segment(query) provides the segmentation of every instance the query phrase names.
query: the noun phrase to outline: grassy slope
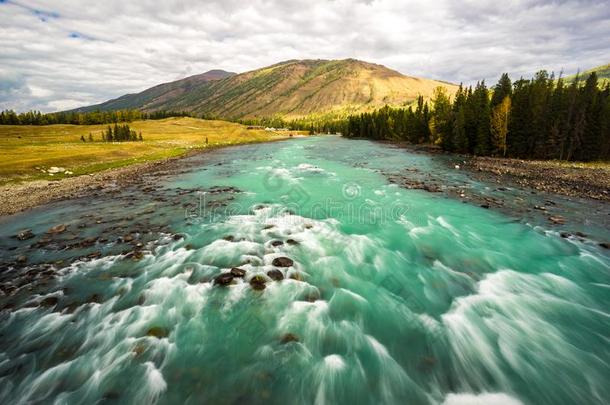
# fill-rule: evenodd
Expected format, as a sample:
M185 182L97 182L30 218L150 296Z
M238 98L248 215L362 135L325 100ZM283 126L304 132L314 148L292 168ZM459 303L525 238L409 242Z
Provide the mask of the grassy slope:
M17 181L39 179L55 179L67 176L59 174L51 176L36 168L62 167L75 173L73 175L86 174L110 168L123 166L134 163L160 159L180 155L194 148L209 148L233 144L259 142L279 139L286 136L259 130L248 130L242 125L221 121L213 121L190 118L170 118L165 120L132 122L130 126L143 134L144 142L105 143L100 141L102 131L108 126L104 125L81 126L77 125L24 126L0 126L0 184ZM96 142L80 142L81 134L87 139L90 132ZM209 145L204 144L207 136Z
M580 73L579 78L580 76L580 81L584 83L584 82L592 72L596 72L598 79L599 86L602 87L610 83L610 63L605 65L599 66ZM572 82L576 76L575 75L565 77L566 82Z
M457 90L457 86L443 82L406 76L383 66L351 59L341 60L291 60L260 69L217 80L198 83L176 92L167 92L162 95L157 94L159 88L165 89L169 85L161 85L138 94L124 96L112 102L101 104L99 108L138 108L148 111L162 110L187 111L230 119L243 118L272 117L295 118L342 117L355 113L376 109L385 105L402 106L410 104L420 95L429 98L436 86L444 86L451 95Z

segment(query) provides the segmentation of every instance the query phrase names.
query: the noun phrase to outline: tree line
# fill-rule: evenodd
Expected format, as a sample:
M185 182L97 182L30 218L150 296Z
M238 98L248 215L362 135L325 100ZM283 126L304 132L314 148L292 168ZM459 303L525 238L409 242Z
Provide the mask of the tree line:
M193 116L190 112L157 111L148 113L132 109L125 110L80 112L72 111L50 113L42 113L39 111L30 111L22 113L17 113L12 110L5 110L0 112L0 125L43 125L62 124L89 125L108 124L141 120L155 120L173 117L178 117Z
M545 71L540 71L531 79L520 79L513 83L507 74L503 74L497 84L491 89L487 88L484 81L478 83L474 88L461 86L451 99L443 88L437 88L430 104L419 97L414 107L398 108L385 107L373 112L349 117L343 127L343 134L348 137L403 140L413 143L430 143L438 145L447 151L487 156L588 161L610 159L610 84L600 89L596 74L592 73L585 81L575 80L567 85L562 78L556 79Z

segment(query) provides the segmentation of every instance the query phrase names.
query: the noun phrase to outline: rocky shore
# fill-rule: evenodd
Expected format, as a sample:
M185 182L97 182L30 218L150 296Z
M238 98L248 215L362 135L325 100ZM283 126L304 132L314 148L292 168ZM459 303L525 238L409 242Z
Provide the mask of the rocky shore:
M115 169L111 169L96 173L52 181L44 180L39 180L18 184L11 184L0 186L0 216L5 216L28 210L41 205L56 201L82 197L110 186L115 187L133 183L139 180L142 175L175 168L176 162L188 155L184 155L179 157L157 161L137 164Z
M471 171L475 176L484 180L489 180L506 185L515 185L521 187L527 187L535 190L575 197L582 197L605 201L610 201L610 166L604 167L590 167L575 163L571 164L566 162L522 160L514 159L483 157L470 157L465 160L464 168Z

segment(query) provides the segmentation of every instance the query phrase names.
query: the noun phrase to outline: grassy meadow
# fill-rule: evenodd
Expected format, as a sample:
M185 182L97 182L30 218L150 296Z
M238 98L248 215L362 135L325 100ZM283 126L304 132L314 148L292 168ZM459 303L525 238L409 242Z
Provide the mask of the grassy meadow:
M124 166L135 163L161 159L181 155L194 148L211 148L235 144L269 141L287 137L288 133L275 133L262 130L249 130L243 125L224 121L206 120L191 118L170 118L162 120L137 121L128 124L137 132L142 132L144 142L102 142L102 133L109 125L0 126L0 184L38 179L59 179L65 177L91 173L111 168ZM64 168L73 174L57 173L52 175L43 171L53 166ZM93 143L88 140L90 132L94 138ZM87 142L81 142L81 136L85 138Z

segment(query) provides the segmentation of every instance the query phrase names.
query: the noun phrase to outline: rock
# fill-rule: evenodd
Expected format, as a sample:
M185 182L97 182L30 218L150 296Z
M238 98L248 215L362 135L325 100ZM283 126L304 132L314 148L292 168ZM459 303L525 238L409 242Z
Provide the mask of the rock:
M610 242L601 242L603 243L599 243L599 246L605 249L610 249Z
M127 235L123 236L122 239L123 242L129 242L133 241L134 237L130 234Z
M26 229L17 233L16 238L21 241L27 240L32 238L35 236L32 232L31 229Z
M543 206L534 205L534 209L545 211L547 210L547 208Z
M298 281L304 281L304 279L301 273L295 272L290 275L289 278Z
M16 258L16 262L19 264L25 264L27 261L27 256L23 255L21 255Z
M558 216L550 216L548 219L555 224L564 224L565 222L565 218L561 216L557 215Z
M53 296L54 297L48 297L44 299L40 302L40 306L49 307L56 306L58 302L59 301L57 297Z
M485 209L489 209L490 207L491 206L487 203L483 203L485 204L481 204L480 207Z
M283 344L286 344L292 342L298 342L299 340L298 336L292 333L287 333L280 338L280 342Z
M144 255L144 253L138 250L127 253L125 256L126 259L131 259L135 261L138 261L142 259Z
M568 238L572 235L570 233L566 232L561 232L560 235L562 238Z
M251 286L254 290L264 290L266 287L266 281L267 281L265 277L261 275L256 275L251 278L249 282Z
M80 247L88 247L92 246L96 243L97 239L97 237L89 237L80 242Z
M272 280L276 281L280 281L284 279L284 275L283 274L280 270L274 269L269 271L268 270L267 274Z
M180 234L174 234L173 237L172 237L174 241L177 241L184 238L184 236Z
M244 277L246 273L246 270L237 267L233 267L232 269L231 267L230 274L234 277Z
M293 260L287 257L277 257L272 261L272 265L278 267L288 267L293 266L294 263Z
M229 235L222 238L226 241L232 242L236 239L233 237L235 236Z
M285 242L289 245L290 245L294 246L299 244L299 242L293 239L289 239Z
M47 232L47 233L52 234L56 234L63 233L67 228L68 227L64 224L58 224L58 225L51 227Z
M575 235L582 238L586 238L588 236L582 232L578 232L580 231L576 232L575 231Z
M147 336L150 336L155 337L159 339L167 337L169 335L169 331L165 328L161 327L152 327L146 332Z
M230 273L223 273L214 278L214 285L226 286L230 284L233 280L234 276Z
M279 240L275 240L271 242L271 246L276 247L281 246L285 243L284 242Z

